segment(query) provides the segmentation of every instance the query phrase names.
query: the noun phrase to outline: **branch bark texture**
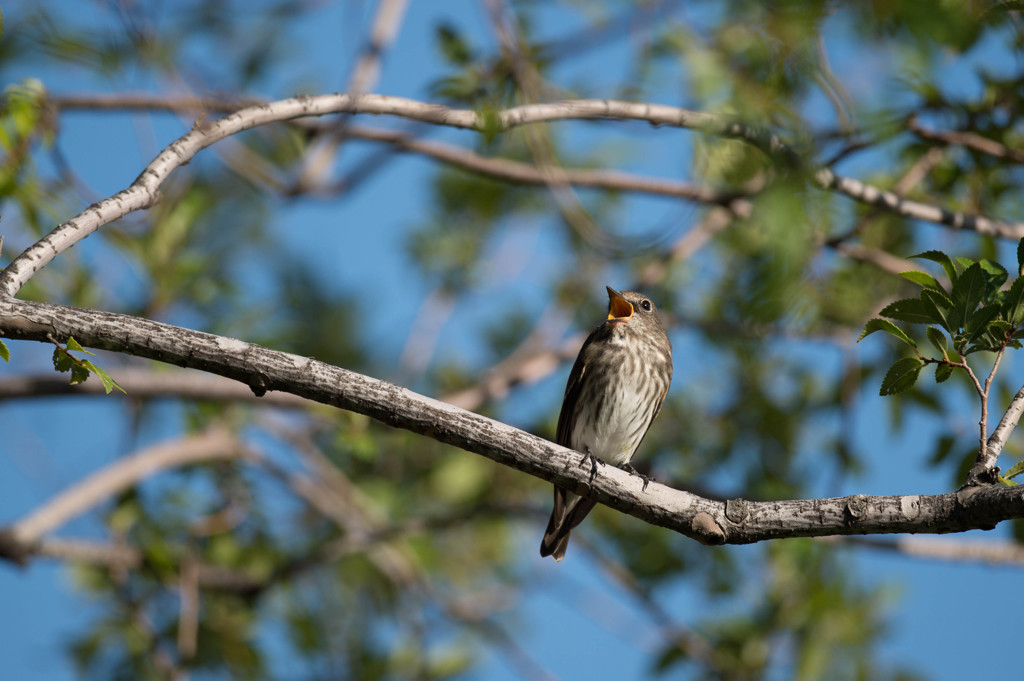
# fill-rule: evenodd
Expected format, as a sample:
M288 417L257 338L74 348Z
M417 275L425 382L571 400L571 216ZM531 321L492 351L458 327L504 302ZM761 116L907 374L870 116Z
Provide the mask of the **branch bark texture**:
M709 544L748 543L777 538L880 533L939 533L992 528L1002 520L1024 517L1024 487L975 487L941 495L857 496L825 499L757 502L741 500L715 501L653 482L644 491L642 478L610 466L601 466L591 480L590 465L582 466L582 455L516 428L373 378L310 359L237 340L114 313L3 298L0 302L0 333L9 338L49 342L50 336L63 341L72 334L82 345L129 354L213 373L247 384L257 396L275 389L372 417L382 423L428 436L586 495L613 508Z

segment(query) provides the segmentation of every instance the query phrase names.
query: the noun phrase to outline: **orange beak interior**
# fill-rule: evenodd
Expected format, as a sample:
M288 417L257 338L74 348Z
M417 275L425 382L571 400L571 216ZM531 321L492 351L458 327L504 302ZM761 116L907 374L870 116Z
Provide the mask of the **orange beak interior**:
M616 291L607 286L610 304L609 309L608 319L625 318L631 317L634 311L632 304L627 301Z

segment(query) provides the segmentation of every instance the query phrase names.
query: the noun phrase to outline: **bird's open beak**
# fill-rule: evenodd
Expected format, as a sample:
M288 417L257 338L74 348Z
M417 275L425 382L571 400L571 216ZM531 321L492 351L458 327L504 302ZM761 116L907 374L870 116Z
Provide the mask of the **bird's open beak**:
M634 310L632 304L625 300L620 293L611 288L606 286L609 297L609 307L608 320L619 319L624 320L632 316Z

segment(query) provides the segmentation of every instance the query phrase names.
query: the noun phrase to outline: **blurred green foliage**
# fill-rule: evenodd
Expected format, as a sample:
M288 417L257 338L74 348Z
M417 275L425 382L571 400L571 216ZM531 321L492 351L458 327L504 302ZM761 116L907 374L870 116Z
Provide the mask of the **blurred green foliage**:
M638 280L655 264L665 268L647 287L667 318L676 347L676 384L641 453L642 466L664 482L719 496L773 499L815 496L835 491L834 480L862 472L872 461L850 432L855 401L876 391L905 393L890 403L894 433L910 411L941 420L952 391L912 384L924 363L889 344L853 355L858 330L884 330L916 348L923 342L890 322L923 323L937 352L989 354L1001 341L1019 342L1021 278L1005 289L996 263L1006 246L990 237L958 234L823 192L804 176L742 141L671 129L643 130L623 144L618 123L588 123L586 136L565 123L542 126L543 151L567 167L617 169L657 157L659 140L688 135L687 153L670 164L683 177L750 200L751 207L686 262L674 261L669 240L638 248L612 224L638 206L627 192L576 191L577 211L605 231L596 238L553 204L549 191L438 165L426 187L430 205L413 225L390 226L418 288L410 298L433 290L457 310L481 290L501 310L479 309L465 342L494 364L524 347L549 304L581 330L600 321L602 284ZM130 569L77 565L76 585L100 604L95 619L68 648L83 679L251 678L444 679L477 675L486 650L532 669L514 642L529 627L516 606L542 582L534 556L550 491L534 479L434 441L324 408L287 412L202 402L185 404L170 418L153 403L133 401L133 422L179 432L227 422L277 462L271 470L238 461L194 468L145 484L108 504L104 523L110 540L138 549L141 563ZM428 28L444 71L409 95L492 114L524 102L523 63L545 99L622 95L708 111L778 133L810 166L837 158L835 168L887 189L920 170L907 196L954 210L1021 217L1021 165L1014 159L913 134L909 121L1020 148L1024 74L1017 63L995 70L971 61L980 86L973 92L951 86L946 74L967 54L1019 54L1021 35L1004 2L701 2L692 13L672 11L624 41L620 25L652 3L521 2L511 2L521 54L511 56L457 17ZM364 315L387 315L391 304L368 288L347 290L303 262L276 223L293 204L326 199L285 192L317 135L306 126L284 125L252 130L173 175L153 209L106 226L90 240L88 253L66 252L24 291L33 298L124 311L265 344L381 377L401 376L403 368L357 322ZM702 656L668 636L652 642L648 667L638 675L732 679L914 679L880 653L894 596L849 568L849 549L805 540L711 549L599 507L569 558L594 561L652 613L662 595L679 586L700 591L707 605L697 621L658 624L690 628L711 652ZM192 0L179 3L111 3L85 23L43 0L6 13L0 69L78 68L121 92L134 76L158 83L192 82L229 95L335 89L339 73L312 80L300 66L309 48L293 30L317 5L299 0L252 4ZM0 192L6 255L14 254L95 199L63 157L61 120L76 112L55 110L46 82L27 78L6 84L0 107ZM473 408L552 437L561 378L534 386L507 386ZM521 295L495 292L495 251L530 229L541 233L548 270ZM409 380L438 396L491 376L460 347ZM842 249L847 245L900 257L943 250L965 260L939 260L951 287L920 275L902 278ZM542 164L542 154L522 128L501 134L495 128L464 143L484 155ZM930 446L931 461L903 463L938 468L959 485L970 439L953 423ZM202 564L194 651L182 649L184 566ZM576 59L603 48L626 60L622 79L600 72L564 76ZM582 21L582 33L552 36L544 20L552 5ZM826 57L826 35L863 65L835 70ZM1004 404L1017 388L999 376L992 404ZM534 408L516 411L502 397L522 390ZM69 344L54 359L82 375ZM282 673L274 657L301 659L301 671ZM695 225L720 207L699 206L686 220ZM922 310L940 292L949 305ZM199 522L223 514L234 519L223 525ZM920 165L934 147L942 158Z

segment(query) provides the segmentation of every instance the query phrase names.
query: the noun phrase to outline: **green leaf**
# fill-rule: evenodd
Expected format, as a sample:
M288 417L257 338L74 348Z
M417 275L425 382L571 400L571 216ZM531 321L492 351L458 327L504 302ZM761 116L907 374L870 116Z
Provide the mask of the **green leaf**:
M1024 472L1024 459L1014 464L1009 470L1005 472L1002 476L1007 479L1011 479L1019 475ZM1024 240L1021 241L1024 243Z
M880 313L882 316L911 323L927 324L936 323L943 324L945 320L935 314L934 306L928 304L920 298L898 300L885 307Z
M947 336L937 328L929 325L926 330L927 337L934 347L941 353L944 358L947 356L948 347Z
M947 435L940 437L935 450L929 459L928 463L932 465L940 464L947 459L956 441L954 437Z
M8 348L4 342L0 339L0 356L5 362L9 362L10 358L10 352Z
M87 354L93 355L95 354L87 350L76 341L73 337L68 337L67 348L70 351L79 351L84 352Z
M955 261L961 271L965 270L977 263L972 259L964 257L956 257Z
M1018 277L1012 284L1010 288L1005 294L1003 300L1003 318L1016 325L1024 320L1024 277Z
M879 330L884 331L892 335L906 343L912 347L916 347L916 342L912 339L901 329L890 321L879 318L873 318L867 322L858 340L858 342L867 336Z
M953 262L948 255L940 251L934 250L930 250L909 257L916 258L926 259L940 264L943 268L951 284L955 284L957 280L957 270Z
M1000 304L992 304L981 308L972 313L968 317L965 330L968 334L970 342L986 331L988 325L1000 311Z
M67 372L75 365L74 361L70 355L62 348L58 347L54 351L52 359L54 367L58 372Z
M901 359L895 362L887 372L882 382L880 392L881 396L893 395L905 391L914 385L924 364L915 357Z
M500 117L494 108L487 107L477 112L480 123L479 130L483 135L486 144L492 143L497 136L503 131L503 125Z
M916 271L907 271L898 273L903 277L924 287L934 288L943 291L945 290L937 280L931 275L924 272Z
M86 360L81 363L86 368L98 376L104 386L107 395L115 388L124 394L128 394L107 372L90 361Z
M1012 331L1014 327L1008 322L1002 319L995 319L988 324L986 332L992 334L993 338L1001 342L1005 339L1009 339Z
M436 30L436 35L438 46L444 58L450 63L457 66L467 66L473 58L472 51L458 31L451 24L443 23Z
M74 364L71 368L71 376L70 385L77 385L86 381L89 376L89 370L85 367L79 364Z
M985 275L986 281L986 289L985 302L991 302L1001 287L1006 281L1008 277L1008 272L1003 266L996 262L987 259L983 259L978 263Z
M955 367L947 363L943 362L936 365L935 376L936 383L942 383L949 379L952 375Z
M929 314L940 319L940 325L952 334L953 330L947 320L947 312L952 306L952 300L942 291L927 288L922 290L920 299L925 306L929 308Z
M948 320L953 328L965 328L968 320L981 301L985 293L986 276L979 263L974 263L965 270L954 285L950 295L953 305Z

